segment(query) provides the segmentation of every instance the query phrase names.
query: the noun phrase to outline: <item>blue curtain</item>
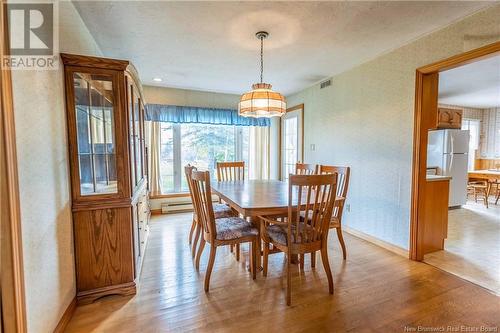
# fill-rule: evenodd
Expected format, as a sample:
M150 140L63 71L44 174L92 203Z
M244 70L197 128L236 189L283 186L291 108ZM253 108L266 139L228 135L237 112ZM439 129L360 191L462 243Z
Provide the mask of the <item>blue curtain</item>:
M181 106L154 104L146 104L146 111L145 120L149 121L179 123L193 123L212 124L225 125L248 126L270 126L270 118L250 118L239 116L237 110L231 109L208 108L200 107Z

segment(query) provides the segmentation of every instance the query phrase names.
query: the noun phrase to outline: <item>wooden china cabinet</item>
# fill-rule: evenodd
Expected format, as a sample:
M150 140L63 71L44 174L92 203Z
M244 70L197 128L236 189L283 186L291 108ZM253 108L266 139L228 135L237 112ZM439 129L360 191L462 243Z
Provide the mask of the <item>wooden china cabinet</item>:
M147 237L150 212L148 196L145 137L144 132L144 101L141 85L134 67L127 61L68 54L61 54L64 65L72 198L77 286L77 299L79 303L89 303L100 297L113 294L130 295L136 292L136 279L139 275Z

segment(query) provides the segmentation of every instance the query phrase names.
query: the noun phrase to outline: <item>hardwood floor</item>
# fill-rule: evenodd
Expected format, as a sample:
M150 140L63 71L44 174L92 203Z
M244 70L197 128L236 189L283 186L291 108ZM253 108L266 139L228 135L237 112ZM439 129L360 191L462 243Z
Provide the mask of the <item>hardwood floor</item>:
M500 205L496 205L490 200L489 209L481 202L477 203L469 202L462 208L449 211L448 236L445 242L445 250L427 254L424 258L425 262L475 283L500 295Z
M236 262L229 250L222 248L218 251L212 275L210 293L203 292L203 278L208 259L206 250L203 256L199 273L195 270L187 240L190 224L190 213L153 217L149 243L145 254L143 270L136 297L109 297L92 304L78 307L67 328L67 332L184 332L188 331L215 332L405 332L405 326L417 330L419 326L453 326L500 327L500 298L475 285L426 264L411 261L346 233L345 238L349 257L345 263L335 233L330 233L329 251L335 286L335 295L329 295L326 275L319 260L314 270L306 260L305 273L299 272L296 266L293 273L292 306L286 306L284 289L286 281L283 271L285 262L282 254L270 255L268 277L264 279L260 273L254 282L247 270L248 247L242 247L241 262Z

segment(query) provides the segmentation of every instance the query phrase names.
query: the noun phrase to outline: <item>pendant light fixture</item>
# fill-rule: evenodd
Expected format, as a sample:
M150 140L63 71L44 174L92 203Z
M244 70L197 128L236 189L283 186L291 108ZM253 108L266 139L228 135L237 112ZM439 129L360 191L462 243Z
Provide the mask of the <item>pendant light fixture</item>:
M252 90L242 95L238 107L239 115L246 117L269 117L282 116L286 111L286 104L284 96L281 94L272 90L271 84L265 83L263 81L263 40L269 36L268 32L262 31L256 33L256 37L260 40L261 44L260 57L261 62L260 73L260 83L256 83L252 85Z

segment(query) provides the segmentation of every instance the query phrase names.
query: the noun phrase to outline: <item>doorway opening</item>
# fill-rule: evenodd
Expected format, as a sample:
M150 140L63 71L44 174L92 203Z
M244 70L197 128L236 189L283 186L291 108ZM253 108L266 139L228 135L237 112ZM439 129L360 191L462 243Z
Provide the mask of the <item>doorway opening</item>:
M425 262L482 286L500 295L500 199L500 142L500 43L495 43L422 68L417 70L412 206L410 254L411 259Z

